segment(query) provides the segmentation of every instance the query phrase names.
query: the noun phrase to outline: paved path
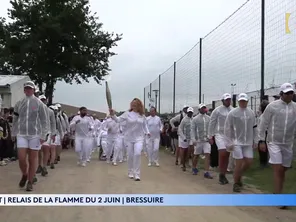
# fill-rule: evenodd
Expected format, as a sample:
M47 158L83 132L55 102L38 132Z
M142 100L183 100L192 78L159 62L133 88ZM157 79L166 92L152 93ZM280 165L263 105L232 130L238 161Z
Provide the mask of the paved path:
M161 153L161 167L157 168L156 167L148 168L146 158L142 156L142 181L138 183L127 178L126 163L115 167L108 165L104 162L93 160L87 167L83 168L76 166L75 155L73 151L65 151L62 156L62 160L55 170L50 170L48 178L40 178L33 193L59 194L83 193L92 194L110 194L114 193L123 194L154 193L158 194L197 193L231 193L232 185L222 186L217 184L217 179L209 181L204 179L200 176L192 176L189 172L183 173L178 166L175 166L173 157L165 153ZM271 222L275 221L285 222L296 221L296 216L294 211L282 211L275 208L249 207L244 208L230 207L0 207L0 221L7 222L86 222L96 222L100 221L121 222L158 222L165 221L174 222L187 221L210 222L251 222ZM20 177L17 163L12 163L7 166L0 168L0 193L4 193L11 194L24 192L17 187Z

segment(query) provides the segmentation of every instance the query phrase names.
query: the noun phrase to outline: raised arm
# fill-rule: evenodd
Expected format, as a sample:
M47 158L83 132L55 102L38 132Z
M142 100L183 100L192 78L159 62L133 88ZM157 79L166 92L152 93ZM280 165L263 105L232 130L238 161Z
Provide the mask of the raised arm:
M120 123L126 121L128 117L128 111L125 112L121 115L118 117L115 115L111 115L111 118L117 122Z

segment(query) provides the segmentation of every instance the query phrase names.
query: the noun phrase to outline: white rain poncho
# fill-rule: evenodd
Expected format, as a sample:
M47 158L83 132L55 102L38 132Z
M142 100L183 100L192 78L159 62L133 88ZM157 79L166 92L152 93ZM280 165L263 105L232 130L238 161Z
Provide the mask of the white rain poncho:
M93 136L98 137L99 131L102 124L98 119L94 119L94 123Z
M149 134L149 131L147 125L147 121L145 116L135 112L131 111L127 111L118 117L116 116L112 116L112 117L117 123L126 122L125 139L128 142L133 142L144 141L145 135L145 134Z
M94 122L92 118L88 116L80 117L82 116L78 115L74 117L70 123L70 126L71 130L75 130L75 138L88 137L92 137L92 133L94 126L93 127ZM75 123L79 120L81 121L79 123Z
M50 124L50 135L54 136L55 135L57 134L57 125L54 111L52 109L48 108L48 112Z
M31 97L26 97L16 103L14 109L14 114L12 128L12 136L39 136L41 139L46 140L46 136L50 133L49 125L50 126L49 122L48 113L47 107L35 96L29 96Z
M191 120L191 141L194 142L207 142L209 139L208 129L209 127L210 118L208 115L204 114L199 114Z
M160 138L160 134L162 130L162 124L161 119L157 116L151 117L153 116L149 116L145 119L147 120L147 124L149 131L151 135L150 138Z
M295 135L296 123L296 103L292 102L288 104L280 99L272 102L267 106L264 112L261 116L260 121L260 125L259 123L258 128L259 140L264 141L266 136L265 132L267 131L267 141L276 144L292 144L294 140Z
M212 113L210 117L209 130L209 134L211 137L217 135L224 135L224 127L226 118L229 112L233 109L231 106L227 107L223 106L225 105L220 105L222 106L217 107Z
M228 115L225 122L224 133L224 134L232 143L232 145L246 145L251 146L258 143L257 129L255 113L249 108L236 108L232 110L231 110Z
M191 124L192 118L191 118L186 115L182 120L178 129L178 134L181 139L182 140L184 141L185 139L189 141L190 140L191 132L190 134L191 128Z
M179 122L180 123L185 116L187 116L185 112L184 114L183 110L181 115L181 113L177 115L170 120L170 124L172 128L176 128L175 127L174 123L177 122Z

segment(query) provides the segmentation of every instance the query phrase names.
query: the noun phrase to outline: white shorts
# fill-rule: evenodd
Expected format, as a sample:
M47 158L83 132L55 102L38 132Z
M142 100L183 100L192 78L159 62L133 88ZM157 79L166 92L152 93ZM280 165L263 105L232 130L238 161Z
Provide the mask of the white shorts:
M288 168L292 166L291 165L293 158L293 144L278 144L268 143L267 145L269 153L270 158L269 163L274 164L280 164L283 166Z
M240 159L247 158L252 159L254 155L253 146L245 145L235 145L232 152L232 155L234 159Z
M47 140L41 145L50 146L52 142L51 137L51 135L48 135L47 138Z
M198 142L196 146L194 148L194 155L206 154L210 154L211 152L211 146L209 142Z
M34 150L39 150L41 149L40 138L41 137L24 136L17 136L17 148L28 148Z
M178 138L178 146L181 148L185 149L189 147L190 143L188 140L185 142L183 142L185 141L180 138Z
M230 146L231 142L223 135L215 135L215 142L217 146L218 150L222 150L228 148L226 147Z
M60 135L56 135L55 139L55 143L54 141L53 145L60 146L61 144L61 140Z

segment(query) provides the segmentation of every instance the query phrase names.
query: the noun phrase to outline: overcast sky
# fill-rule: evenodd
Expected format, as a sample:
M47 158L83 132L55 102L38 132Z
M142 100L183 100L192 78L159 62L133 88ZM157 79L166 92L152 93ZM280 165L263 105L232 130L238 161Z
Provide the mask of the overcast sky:
M199 41L199 38L204 36L208 33L237 9L246 0L229 0L225 1L219 0L204 1L188 0L140 0L91 0L91 10L97 12L105 30L123 34L123 40L119 42L119 46L113 50L119 54L112 58L110 63L112 79L110 85L114 107L117 110L127 110L130 100L136 97L143 98L143 88L151 82L182 56L195 44ZM63 83L58 83L56 87L55 100L67 104L79 106L85 105L90 109L95 109L99 111L107 111L107 106L105 96L105 87L92 82L79 85L67 85ZM0 15L6 17L6 9L10 7L9 0L1 0Z

